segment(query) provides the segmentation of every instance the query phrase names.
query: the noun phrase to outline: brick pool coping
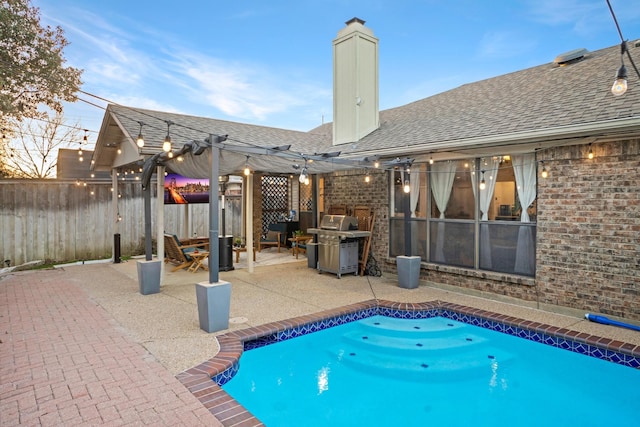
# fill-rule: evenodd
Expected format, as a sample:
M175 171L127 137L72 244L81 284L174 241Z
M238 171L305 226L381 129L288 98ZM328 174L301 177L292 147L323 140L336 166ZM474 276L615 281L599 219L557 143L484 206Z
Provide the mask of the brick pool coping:
M561 348L640 369L640 346L545 324L451 303L436 301L420 303L403 303L381 300L370 300L325 311L230 332L217 337L221 349L214 357L177 375L177 379L225 426L237 426L244 427L265 425L224 391L218 383L224 384L237 372L239 359L245 349L258 347L378 314L402 318L422 318L442 316Z

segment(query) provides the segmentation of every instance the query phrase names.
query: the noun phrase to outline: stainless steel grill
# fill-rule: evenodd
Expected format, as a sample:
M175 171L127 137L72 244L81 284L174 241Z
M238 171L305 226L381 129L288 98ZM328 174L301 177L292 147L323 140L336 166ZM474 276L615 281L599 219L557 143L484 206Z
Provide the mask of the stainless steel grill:
M359 265L358 250L358 236L353 233L357 233L358 223L357 218L343 215L325 215L322 219L320 229L309 229L308 232L315 232L318 237L318 270L334 273L340 278L342 274L351 273L357 274Z

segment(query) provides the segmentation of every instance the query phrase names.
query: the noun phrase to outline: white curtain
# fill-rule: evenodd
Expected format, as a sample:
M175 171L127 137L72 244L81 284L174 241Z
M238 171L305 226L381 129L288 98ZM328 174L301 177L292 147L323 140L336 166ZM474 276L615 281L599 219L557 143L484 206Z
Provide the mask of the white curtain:
M517 191L521 206L521 222L529 222L528 207L532 204L536 197L536 171L535 156L532 152L531 154L519 155L515 155L512 157L512 161L516 183Z
M440 213L440 219L445 218L445 213L449 200L455 176L455 173L457 165L455 162L448 161L446 162L437 162L432 165L430 178L432 192L437 206Z
M521 207L521 222L529 222L530 220L527 209L532 204L536 197L536 173L535 154L529 154L513 156L512 160L518 195ZM532 228L522 224L519 228L514 271L517 273L532 275L535 267Z
M420 170L416 167L411 169L410 176L410 209L412 218L416 217L415 212L417 204L419 198L420 182Z
M481 215L481 221L488 221L488 213L493 196L497 179L498 169L500 164L499 159L492 158L488 160L481 159L480 175L476 174L476 178L479 184L484 178L485 184L485 190L479 190L479 199ZM492 267L490 230L488 223L484 222L480 224L480 266L488 269Z
M457 166L455 162L446 161L448 162L436 162L431 167L430 182L433 195L440 214L441 219L445 219L445 213L449 200L455 176L455 172ZM433 261L440 262L445 262L444 252L445 226L445 222L439 222L438 227L436 244L436 248Z
M485 221L488 220L488 213L493 196L497 179L498 170L500 162L496 157L488 160L482 159L481 172L479 178L480 180L484 179L486 188L480 191L480 210L482 215L481 220Z

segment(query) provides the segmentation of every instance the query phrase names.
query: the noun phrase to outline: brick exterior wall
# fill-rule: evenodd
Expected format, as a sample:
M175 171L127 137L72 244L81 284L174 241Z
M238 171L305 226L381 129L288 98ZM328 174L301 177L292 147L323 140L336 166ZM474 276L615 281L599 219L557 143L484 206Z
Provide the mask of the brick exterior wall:
M541 302L584 309L587 312L595 312L639 320L640 315L640 139L593 145L594 159L587 160L588 146L577 146L540 151L537 158L544 159L550 177L538 180L537 273L536 282L540 292Z
M536 279L425 263L420 271L422 280L518 298L524 300L636 320L640 319L640 140L593 144L595 159L587 160L588 146L572 146L541 150L537 154L549 172L549 178L538 178ZM397 273L394 259L388 257L389 219L389 193L388 174L382 171L371 174L371 183L365 183L362 171L348 171L325 176L324 200L326 205L345 204L351 208L357 205L372 206L376 216L372 241L372 253L383 272Z

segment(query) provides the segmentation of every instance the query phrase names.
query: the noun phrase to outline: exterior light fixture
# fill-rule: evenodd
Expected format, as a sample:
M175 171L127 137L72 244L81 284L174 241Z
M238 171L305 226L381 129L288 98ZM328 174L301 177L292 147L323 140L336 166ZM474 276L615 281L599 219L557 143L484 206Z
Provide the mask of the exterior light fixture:
M479 190L484 190L486 187L486 181L485 183L484 175L485 171L483 170L481 171L482 175L482 176L479 187L481 189Z
M167 124L167 134L164 140L163 145L163 151L168 152L170 152L172 147L172 141L170 135L170 126L174 123L168 120L164 122L168 123Z
M144 124L142 121L138 121L138 122L140 126L139 133L137 138L136 143L139 148L143 148L144 146L144 138L142 132L142 128Z

